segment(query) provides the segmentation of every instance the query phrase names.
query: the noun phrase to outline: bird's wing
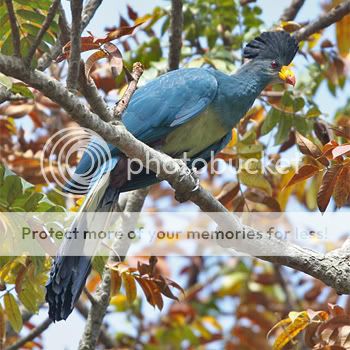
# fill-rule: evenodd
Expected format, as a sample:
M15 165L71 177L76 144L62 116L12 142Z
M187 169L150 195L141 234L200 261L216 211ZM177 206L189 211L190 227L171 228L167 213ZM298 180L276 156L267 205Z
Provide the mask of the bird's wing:
M171 130L197 116L212 102L216 95L218 87L217 79L208 70L204 69L192 68L194 69L180 69L163 75L141 87L134 94L122 118L123 122L128 130L137 138L146 143L153 143L160 140L166 136ZM91 157L90 146L84 153L76 169L76 174L83 174L94 168L93 163L98 162L99 152L96 157ZM112 157L116 157L120 151L114 146L109 145L109 147Z

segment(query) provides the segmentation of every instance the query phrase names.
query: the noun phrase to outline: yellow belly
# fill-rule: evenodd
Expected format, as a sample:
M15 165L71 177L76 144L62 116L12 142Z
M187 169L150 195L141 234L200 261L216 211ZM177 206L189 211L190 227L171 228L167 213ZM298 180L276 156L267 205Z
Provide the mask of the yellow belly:
M165 142L161 148L164 153L181 158L186 151L188 157L192 157L217 142L225 136L228 131L220 122L210 111L204 111L201 115L178 127L166 137Z

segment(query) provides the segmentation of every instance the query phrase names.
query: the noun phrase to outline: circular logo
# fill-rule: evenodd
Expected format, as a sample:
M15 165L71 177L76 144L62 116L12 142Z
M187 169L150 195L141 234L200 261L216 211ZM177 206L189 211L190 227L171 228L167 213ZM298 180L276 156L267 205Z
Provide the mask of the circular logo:
M61 194L66 196L70 193L76 195L83 195L89 190L97 175L104 167L111 158L111 153L108 144L96 133L90 129L79 127L71 127L69 128L61 129L50 137L45 144L41 156L40 163L43 176L48 185L55 184L59 186L54 189ZM75 167L77 159L82 153L82 157L77 167Z

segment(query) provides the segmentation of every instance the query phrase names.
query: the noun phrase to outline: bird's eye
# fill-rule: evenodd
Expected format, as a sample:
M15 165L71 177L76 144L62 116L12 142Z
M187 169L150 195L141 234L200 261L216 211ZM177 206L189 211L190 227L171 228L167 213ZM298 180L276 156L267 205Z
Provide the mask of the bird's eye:
M271 63L271 67L274 69L278 68L279 65L278 64L274 59Z

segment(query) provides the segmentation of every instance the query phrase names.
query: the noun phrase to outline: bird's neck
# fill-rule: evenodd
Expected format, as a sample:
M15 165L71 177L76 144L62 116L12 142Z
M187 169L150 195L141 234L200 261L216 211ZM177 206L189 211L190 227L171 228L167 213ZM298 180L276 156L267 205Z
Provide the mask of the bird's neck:
M250 61L241 67L233 76L236 78L239 85L242 96L250 100L251 99L254 101L261 93L267 85L271 83L271 77L266 74L264 74L258 64L254 61Z

